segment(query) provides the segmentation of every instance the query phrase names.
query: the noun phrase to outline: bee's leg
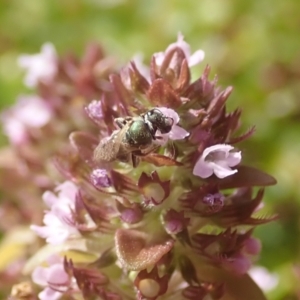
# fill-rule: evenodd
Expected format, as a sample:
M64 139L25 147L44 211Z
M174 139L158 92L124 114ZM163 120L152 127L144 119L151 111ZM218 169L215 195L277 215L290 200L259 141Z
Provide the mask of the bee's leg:
M124 118L118 118L114 119L114 120L116 124L120 129L124 127L126 124L126 122Z
M140 160L139 157L133 154L131 154L132 164L135 169L138 165Z
M159 148L161 146L159 145L154 145L152 146L145 151L144 152L141 150L136 150L132 152L133 155L138 156L146 156L152 152L153 152Z
M132 120L132 117L121 118L121 117L119 118L115 118L114 121L116 124L120 129L124 127L126 125L127 125L128 122Z
M129 161L130 163L131 158L131 154L122 154L124 155L119 155L118 158L119 161L128 163Z

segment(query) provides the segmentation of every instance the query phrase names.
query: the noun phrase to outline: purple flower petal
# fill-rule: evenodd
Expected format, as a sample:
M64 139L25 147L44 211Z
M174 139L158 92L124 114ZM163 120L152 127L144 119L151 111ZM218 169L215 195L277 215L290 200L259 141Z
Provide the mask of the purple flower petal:
M172 109L164 107L158 107L158 108L165 116L173 119L174 121L172 128L170 132L166 134L162 134L158 133L157 136L161 136L163 138L157 141L158 144L164 145L168 140L169 139L174 140L178 140L183 139L189 135L189 132L188 132L184 129L176 124L179 122L180 118L178 114Z
M47 269L48 271L48 282L54 285L65 285L69 283L69 277L67 273L66 273L64 269L63 264L55 264L53 265Z
M203 50L197 50L192 56L190 53L190 45L184 41L184 37L179 31L177 39L178 40L174 43L170 44L167 48L165 52L159 52L154 54L155 59L157 66L161 66L165 57L167 53L177 47L181 49L184 53L186 57L189 67L195 66L196 65L200 63L204 58L205 54Z
M33 127L36 128L42 127L48 123L52 117L52 111L45 101L37 96L21 96L15 105L5 111L1 116L1 121L2 119L5 134L9 137L12 143L16 144L20 144L27 141L27 128Z
M197 50L194 54L189 57L188 63L189 67L195 66L196 65L203 61L203 60L205 56L205 52L202 50Z
M59 198L64 198L69 199L69 201L74 203L75 202L76 194L78 193L78 189L76 185L73 182L69 181L65 181L65 182L58 186L57 185L56 191L59 191Z
M47 258L47 261L48 265L61 264L63 263L63 258L57 254L56 253L51 255Z
M179 140L183 139L188 136L189 136L189 132L188 132L183 128L179 126L175 125L173 125L173 127L170 133L169 134L169 138L172 140Z
M61 244L70 237L73 236L79 235L79 233L75 226L76 225L72 226L71 222L72 218L70 211L65 212L60 210L56 206L54 211L48 212L45 215L43 221L46 226L40 226L32 225L30 226L31 230L35 231L36 234L43 238L45 238L47 243L54 244Z
M43 200L48 207L50 208L56 203L57 199L56 195L53 193L49 191L46 191L43 195L43 197L42 195Z
M48 287L43 290L43 291L39 293L39 299L42 300L57 300L61 298L63 294L63 293L60 292L52 289L53 288Z
M236 173L237 171L238 170L233 170L228 167L224 166L222 166L219 164L211 164L212 166L213 171L217 177L222 179L223 178L227 177Z
M234 153L229 153L229 155L227 159L227 162L230 167L235 166L241 162L241 152L232 152Z
M57 73L57 58L56 51L54 47L51 43L47 43L42 46L41 53L36 54L32 55L24 55L20 56L18 60L19 66L27 70L27 73L24 80L25 85L29 87L36 87L40 81L46 83L50 82Z
M159 109L165 116L173 119L174 120L174 124L177 124L179 122L180 118L176 111L175 111L172 109L164 107L159 107L156 109Z
M213 168L208 164L201 159L199 159L195 165L193 170L193 174L202 178L206 178L210 177L213 173Z
M33 282L39 285L43 286L47 286L47 269L43 267L37 266L39 267L36 267L32 274L32 278Z
M39 294L39 298L47 300L58 299L62 296L64 291L68 289L71 283L69 276L64 269L63 260L59 255L55 254L50 256L47 260L48 264L48 267L42 267L38 266L32 273L32 280L37 284L46 288Z
M235 257L230 259L231 260L227 261L225 265L232 271L237 274L241 274L240 275L247 273L250 268L252 264L251 260L249 258L242 255L239 255Z

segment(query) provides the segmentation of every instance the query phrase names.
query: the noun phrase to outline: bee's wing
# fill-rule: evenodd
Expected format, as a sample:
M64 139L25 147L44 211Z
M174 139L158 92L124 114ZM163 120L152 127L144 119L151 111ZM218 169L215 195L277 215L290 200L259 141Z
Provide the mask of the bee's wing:
M111 136L105 138L100 141L99 145L95 148L94 153L94 161L99 162L103 161L108 162L114 161L114 160L118 158L118 156L122 139L125 133L126 128L125 127L120 130L117 130L112 133Z

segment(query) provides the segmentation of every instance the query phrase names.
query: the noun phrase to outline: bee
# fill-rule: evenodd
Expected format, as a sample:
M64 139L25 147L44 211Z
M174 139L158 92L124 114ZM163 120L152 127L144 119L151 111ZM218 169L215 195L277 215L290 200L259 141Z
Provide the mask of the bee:
M138 163L138 157L147 155L154 151L159 145L154 142L162 137L156 136L157 129L163 134L171 131L174 121L173 119L165 116L159 109L154 108L139 116L133 117L117 118L114 120L119 129L115 130L109 137L102 139L94 151L94 162L111 162L115 160L119 160L123 162L128 162L132 161L133 166L136 167Z

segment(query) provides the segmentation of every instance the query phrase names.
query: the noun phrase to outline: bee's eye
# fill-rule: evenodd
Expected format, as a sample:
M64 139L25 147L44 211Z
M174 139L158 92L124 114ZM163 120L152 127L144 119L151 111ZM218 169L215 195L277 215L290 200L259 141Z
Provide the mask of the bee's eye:
M155 114L159 116L162 116L163 115L161 111L158 109L153 109L153 114Z

